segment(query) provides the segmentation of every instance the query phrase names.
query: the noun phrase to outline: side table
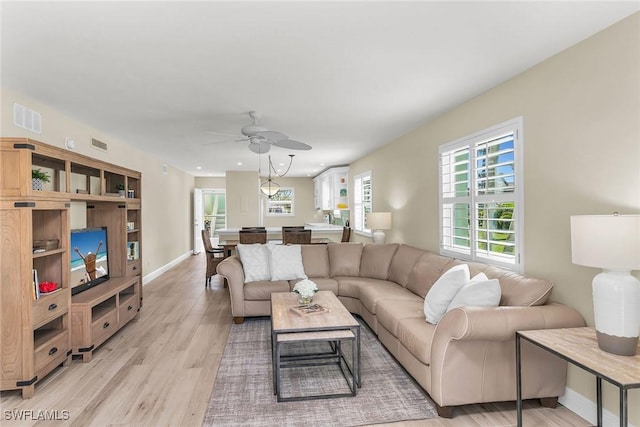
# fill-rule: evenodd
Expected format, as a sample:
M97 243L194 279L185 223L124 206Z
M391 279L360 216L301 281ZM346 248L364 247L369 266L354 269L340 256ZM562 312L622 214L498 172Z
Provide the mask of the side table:
M522 388L521 365L521 339L525 339L535 345L587 371L596 376L597 406L597 426L602 426L602 379L618 387L620 394L620 427L628 426L628 408L627 393L629 389L640 388L640 345L636 356L619 356L603 351L598 347L595 330L591 327L582 327L580 328L570 328L520 331L516 332L516 341L517 425L522 427Z

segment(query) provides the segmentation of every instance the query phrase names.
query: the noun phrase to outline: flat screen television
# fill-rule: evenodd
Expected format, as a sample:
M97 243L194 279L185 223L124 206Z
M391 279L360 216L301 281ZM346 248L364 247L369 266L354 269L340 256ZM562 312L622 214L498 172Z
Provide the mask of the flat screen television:
M71 294L74 295L101 283L109 279L109 268L108 251L107 230L106 226L96 228L76 229L71 231L71 237L70 241L71 247L71 287Z

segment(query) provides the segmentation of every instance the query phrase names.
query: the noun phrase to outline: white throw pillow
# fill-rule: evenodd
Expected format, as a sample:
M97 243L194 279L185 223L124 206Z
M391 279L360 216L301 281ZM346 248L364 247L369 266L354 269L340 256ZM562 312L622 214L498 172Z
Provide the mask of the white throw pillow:
M498 307L501 296L501 288L498 279L488 279L483 273L479 273L468 283L461 288L455 296L447 308L447 312L457 307L465 306Z
M269 259L269 252L266 245L258 244L238 244L236 248L243 267L245 278L245 283L264 280L271 280L270 264Z
M307 275L305 273L301 253L301 245L267 245L270 255L271 281L282 280L307 279Z
M444 273L433 285L427 294L424 303L424 311L427 322L437 324L446 312L449 305L461 287L468 283L470 276L469 269L467 264L461 264L453 267Z

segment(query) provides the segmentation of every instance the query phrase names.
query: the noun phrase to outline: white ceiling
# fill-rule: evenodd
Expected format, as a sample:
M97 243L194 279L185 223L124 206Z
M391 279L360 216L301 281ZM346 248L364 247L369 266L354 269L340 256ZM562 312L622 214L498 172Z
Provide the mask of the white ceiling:
M507 2L400 2L218 2L208 1L186 2L1 2L1 84L49 105L91 126L159 156L165 162L196 176L222 176L226 170L257 170L258 156L248 150L247 145L209 131L238 135L242 126L250 123L247 113L254 109L263 114L261 125L313 146L311 151L294 151L272 148L275 163L288 160L288 153L296 154L291 176L317 175L325 166L346 164L406 133L428 120L500 83L639 10L639 1Z

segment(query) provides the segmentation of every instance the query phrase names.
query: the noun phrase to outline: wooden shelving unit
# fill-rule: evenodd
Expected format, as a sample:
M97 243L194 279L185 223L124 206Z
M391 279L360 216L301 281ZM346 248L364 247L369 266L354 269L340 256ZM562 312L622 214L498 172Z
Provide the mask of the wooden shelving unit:
M141 173L26 138L5 138L0 138L0 247L2 251L0 293L0 390L20 389L24 398L30 398L35 393L35 384L59 365L70 363L72 354L82 355L84 361L90 360L94 349L137 315L142 304L141 269ZM70 282L70 201L81 201L87 204L87 227L107 226L109 241L110 281L71 297ZM49 174L51 180L41 191L32 189L31 172L35 168ZM37 293L33 278L35 269L39 280L57 283L57 289L49 293ZM34 241L58 240L57 247L34 253ZM128 242L137 242L136 259L129 259ZM124 187L124 197L118 195L119 187ZM92 346L90 351L80 351ZM134 223L130 230L127 223Z

